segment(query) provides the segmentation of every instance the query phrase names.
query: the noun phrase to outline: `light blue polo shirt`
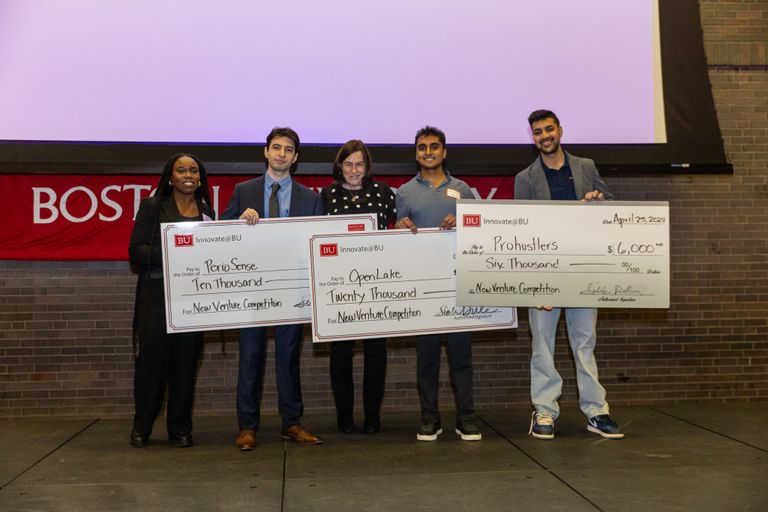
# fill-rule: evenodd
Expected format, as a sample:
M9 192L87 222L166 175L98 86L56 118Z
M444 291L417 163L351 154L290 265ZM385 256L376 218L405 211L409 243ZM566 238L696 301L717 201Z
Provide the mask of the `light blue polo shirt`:
M446 172L446 178L438 187L433 187L431 183L423 179L420 172L409 181L398 188L396 197L397 219L409 217L418 228L424 228L439 227L446 215L456 213L456 195L463 199L474 199L471 189L464 181L454 178Z

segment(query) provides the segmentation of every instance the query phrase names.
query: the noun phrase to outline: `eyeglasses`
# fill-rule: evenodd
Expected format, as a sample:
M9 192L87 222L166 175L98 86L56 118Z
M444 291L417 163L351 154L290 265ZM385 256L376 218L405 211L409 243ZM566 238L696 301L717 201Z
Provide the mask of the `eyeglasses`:
M352 170L353 168L356 170L365 170L366 166L366 165L365 161L352 162L346 161L342 163L342 167L346 170Z

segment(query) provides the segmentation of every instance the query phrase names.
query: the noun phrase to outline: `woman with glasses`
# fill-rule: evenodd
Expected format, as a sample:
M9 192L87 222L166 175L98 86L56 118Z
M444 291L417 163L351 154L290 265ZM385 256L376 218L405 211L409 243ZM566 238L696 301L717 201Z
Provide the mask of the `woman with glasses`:
M366 213L376 213L379 230L385 229L396 219L395 194L385 183L373 180L372 157L366 145L361 140L350 140L343 145L337 154L333 167L334 183L324 188L321 193L327 212L331 215ZM363 389L364 421L363 432L373 434L379 431L381 426L380 413L384 389L387 357L386 348L386 339L371 339L363 341L364 366ZM354 340L331 342L330 369L331 381L337 412L337 426L341 432L352 433L356 430L353 413L354 399L353 364Z

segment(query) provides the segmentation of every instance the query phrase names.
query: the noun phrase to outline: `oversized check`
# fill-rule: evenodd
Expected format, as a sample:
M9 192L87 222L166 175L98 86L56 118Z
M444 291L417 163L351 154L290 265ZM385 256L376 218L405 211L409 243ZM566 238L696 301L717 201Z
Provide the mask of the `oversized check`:
M312 284L312 330L314 342L416 335L512 328L517 326L516 310L512 308L457 306L455 299L455 231L424 230L414 234L407 230L396 230L350 234L313 236L310 242L310 276Z
M667 202L569 201L491 201L460 200L457 205L458 245L457 268L457 304L472 306L529 306L546 305L568 307L669 308L669 208Z
M227 221L167 223L161 225L167 333L302 323L310 322L310 301L307 252L309 237L318 233L342 233L377 229L375 214L264 219L254 225L246 225L245 220Z

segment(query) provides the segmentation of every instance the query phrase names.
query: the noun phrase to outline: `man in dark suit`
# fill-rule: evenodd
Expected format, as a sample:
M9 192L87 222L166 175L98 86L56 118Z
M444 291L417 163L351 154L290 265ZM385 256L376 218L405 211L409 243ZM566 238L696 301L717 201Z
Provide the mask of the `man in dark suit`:
M244 219L249 224L255 224L261 218L324 215L323 202L319 195L293 180L290 173L298 160L300 141L295 131L289 128L275 128L269 133L264 151L267 162L267 170L263 176L236 185L232 197L222 215L222 219ZM274 327L276 376L278 392L278 408L282 417L281 438L303 444L321 444L323 440L302 427L299 421L304 412L301 390L299 357L303 324L278 326ZM253 450L256 443L256 434L260 426L260 403L262 392L266 352L266 327L240 329L239 350L239 367L237 393L237 412L240 431L235 443L241 451Z
M539 153L539 158L515 177L515 199L532 200L602 200L613 197L598 172L592 160L578 157L564 151L560 143L563 131L557 116L549 110L536 110L528 118L534 143ZM529 433L539 439L554 439L554 422L559 414L558 400L562 389L562 378L555 368L554 359L555 340L561 309L543 305L535 308L529 308L529 324L532 336L531 381L531 398L534 406ZM619 439L624 437L618 426L610 416L605 390L599 382L595 357L597 308L564 308L568 335L576 367L580 408L587 417L587 429L608 439Z

